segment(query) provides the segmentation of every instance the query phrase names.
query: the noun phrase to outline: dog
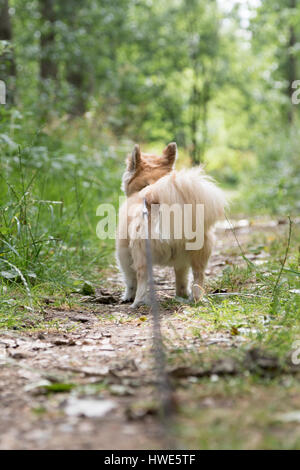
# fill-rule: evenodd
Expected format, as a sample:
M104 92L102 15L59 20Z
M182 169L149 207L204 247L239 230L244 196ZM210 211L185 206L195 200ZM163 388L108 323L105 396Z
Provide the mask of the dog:
M206 175L202 167L192 168L175 172L174 167L177 155L177 143L171 142L163 151L161 156L150 154L142 153L139 146L135 145L132 153L127 159L127 167L122 179L122 188L127 197L119 212L119 221L116 240L116 252L118 265L124 277L126 288L122 302L133 302L131 306L135 308L148 303L146 247L145 242L146 229L143 217L143 208L145 203L150 213L149 222L151 229L150 239L153 263L174 268L176 281L176 296L185 298L192 295L193 301L198 301L202 294L204 282L204 274L212 249L214 241L213 227L216 221L224 217L224 208L226 204L225 196L210 177ZM175 237L175 232L183 219L175 220L173 212L173 226L170 222L170 233L165 239L161 235L161 207L174 205L180 209L189 204L193 209L184 220L191 223L194 233L202 232L202 245L194 249L187 249L188 239L183 233L181 237ZM197 225L195 209L197 205L204 208L201 226ZM192 291L188 289L189 269L192 268L193 276ZM152 211L153 206L157 209Z

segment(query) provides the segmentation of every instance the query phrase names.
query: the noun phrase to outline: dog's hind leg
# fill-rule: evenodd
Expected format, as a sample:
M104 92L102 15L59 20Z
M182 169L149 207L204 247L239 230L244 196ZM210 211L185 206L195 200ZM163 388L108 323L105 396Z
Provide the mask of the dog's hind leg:
M122 298L122 302L128 302L132 301L135 297L137 285L137 278L136 273L133 267L133 261L130 250L129 246L122 245L124 246L118 246L117 252L117 256L120 268L124 276L126 286L126 290Z
M176 296L185 298L189 296L188 289L188 278L189 266L185 266L177 267L175 265L174 269L176 278Z
M148 280L146 259L144 245L144 240L136 240L134 243L135 245L132 251L133 260L133 264L136 271L137 277L137 287L136 294L134 302L131 306L134 308L144 304L149 304L148 291Z
M191 251L190 257L193 274L193 280L192 293L193 299L197 302L201 297L201 296L204 291L204 277L205 271L212 249L214 237L212 233L206 233L204 239L204 244L202 249L198 251Z

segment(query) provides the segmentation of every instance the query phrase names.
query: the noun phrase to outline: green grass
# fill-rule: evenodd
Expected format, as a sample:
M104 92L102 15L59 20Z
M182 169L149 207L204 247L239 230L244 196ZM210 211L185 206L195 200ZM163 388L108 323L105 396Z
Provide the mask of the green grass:
M277 236L264 248L270 255L262 265L249 264L244 268L226 268L225 273L219 281L219 288L225 289L229 295L231 291L237 292L237 294L214 301L217 296L208 299L208 308L214 311L219 325L221 320L228 326L232 325L238 328L240 321L249 330L249 334L252 338L251 328L257 329L256 336L266 344L274 344L275 338L282 343L283 350L285 343L288 347L287 337L294 338L299 334L300 306L299 285L299 255L300 231L298 226L292 226L291 241L288 240L288 233Z
M227 266L219 277L209 284L210 295L205 296L197 305L188 305L176 314L190 331L190 336L195 338L196 342L192 349L185 346L172 348L172 339L168 343L170 365L176 368L182 366L208 371L204 376L193 380L181 379L176 386L180 407L175 433L181 445L199 449L300 449L299 425L295 422L284 423L279 416L300 409L299 392L299 371L291 368L291 355L300 336L299 256L300 234L299 227L294 226L285 265L282 264L287 253L288 229L265 244L263 249L270 254L265 263L258 265L245 262L240 266ZM267 357L273 357L276 364L274 370L263 370L257 364L246 361L248 353L255 348ZM234 375L213 375L213 363L231 358L237 366ZM206 345L207 333L211 339L217 334L221 334L232 343ZM255 251L257 240L250 237L245 254Z
M10 114L1 108L0 137L0 266L0 324L2 328L22 327L28 323L30 317L35 318L32 312L41 309L43 296L58 297L61 302L70 302L70 293L84 285L86 281L101 283L102 269L108 266L112 259L114 244L113 240L98 240L96 233L96 226L99 219L96 215L97 206L103 202L117 205L120 183L120 179L124 158L122 147L112 145L109 137L103 136L97 125L87 123L84 118L77 122L61 124L55 131L49 131L46 125L34 132L35 124L32 117L18 113Z

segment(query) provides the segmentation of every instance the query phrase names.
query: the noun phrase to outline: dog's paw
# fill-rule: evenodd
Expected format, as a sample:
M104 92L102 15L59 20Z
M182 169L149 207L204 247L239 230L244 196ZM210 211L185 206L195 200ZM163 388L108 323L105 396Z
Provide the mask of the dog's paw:
M128 303L133 301L135 297L135 289L131 288L127 288L127 289L123 295L121 299L121 303Z
M190 295L188 296L183 297L181 296L176 295L175 298L175 300L183 304L189 303L188 304L191 302L191 297Z
M205 293L205 289L201 286L198 284L193 284L192 289L192 291L190 295L190 301L196 303L200 301L203 297Z
M190 292L187 290L180 290L176 291L176 297L183 299L188 299L190 296Z
M138 300L135 300L130 306L130 308L135 309L142 306L146 306L149 305L149 301L146 299L142 299Z
M123 304L132 302L134 299L134 295L131 296L127 295L123 295L121 299L121 302L119 303Z

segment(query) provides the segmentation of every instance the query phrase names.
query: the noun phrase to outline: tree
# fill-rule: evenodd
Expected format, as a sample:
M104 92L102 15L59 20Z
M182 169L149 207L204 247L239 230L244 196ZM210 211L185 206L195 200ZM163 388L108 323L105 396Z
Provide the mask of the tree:
M9 11L9 5L8 0L0 0L0 41L3 42L3 52L0 52L0 79L6 83L7 91L7 103L13 103L15 99L15 90L16 68L12 43L13 35L12 28Z
M253 37L253 43L257 52L266 57L266 71L269 78L265 86L267 90L270 86L280 92L280 97L278 94L279 104L281 108L281 123L290 126L294 121L296 108L292 105L292 95L295 90L292 87L293 82L298 79L298 71L299 51L298 42L299 20L299 4L298 0L265 0L257 10L257 14L252 23ZM270 51L274 52L270 56Z
M204 2L197 0L191 0L188 2L182 2L177 14L177 26L175 29L180 41L174 53L178 54L178 48L182 48L183 66L182 73L186 72L190 78L189 95L188 102L187 129L190 153L193 164L198 164L203 160L208 142L208 127L209 105L213 95L213 91L218 80L219 44L219 13L216 1Z
M61 41L63 45L62 52L62 58L63 76L67 83L69 90L68 111L71 115L76 116L82 115L87 109L87 102L92 89L91 85L94 75L94 65L97 54L98 46L95 42L95 32L93 28L95 20L99 19L99 12L101 8L98 4L87 0L68 0L59 5L59 19L62 26L59 32ZM97 27L101 27L100 23Z
M57 79L58 69L56 54L55 31L56 14L54 6L55 4L55 0L39 0L39 3L42 23L40 41L40 52L41 56L40 61L40 76L42 80L46 80L50 79L55 80Z
M293 112L294 108L292 104L292 97L294 90L292 87L293 82L297 79L297 65L295 53L295 48L297 41L295 28L294 24L290 21L288 36L287 67L286 65L288 83L287 92L290 101L290 105L288 111L288 119L289 123L292 123L294 114ZM291 10L291 16L295 14L297 5L297 0L289 0L289 5L288 5Z

